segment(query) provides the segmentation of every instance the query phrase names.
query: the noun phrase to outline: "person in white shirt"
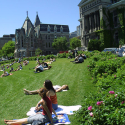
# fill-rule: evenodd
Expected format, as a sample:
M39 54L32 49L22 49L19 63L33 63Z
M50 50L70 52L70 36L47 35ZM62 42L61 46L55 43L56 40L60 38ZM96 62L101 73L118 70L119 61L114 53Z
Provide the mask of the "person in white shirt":
M50 69L52 66L48 66L48 68L43 68L42 64L40 63L39 62L38 66L35 67L35 73L42 72L42 71Z
M36 68L35 69L36 74L38 71L41 72L44 70L40 62Z
M124 52L124 50L120 44L119 47L117 50L116 55L117 53L119 57L122 57Z

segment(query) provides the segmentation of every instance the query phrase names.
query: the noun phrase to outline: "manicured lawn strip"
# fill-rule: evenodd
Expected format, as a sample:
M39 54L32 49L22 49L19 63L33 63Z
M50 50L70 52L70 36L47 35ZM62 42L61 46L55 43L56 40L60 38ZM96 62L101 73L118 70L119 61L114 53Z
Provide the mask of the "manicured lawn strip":
M90 75L89 74L87 67L88 63L88 60L85 60L85 62L81 64L74 64L69 60L65 58L61 59L57 59L57 61L52 63L52 68L49 70L45 71L41 73L37 73L35 74L33 69L29 70L29 68L33 68L36 64L36 62L34 61L30 61L28 66L23 66L23 70L19 71L13 72L13 75L11 76L0 78L0 104L1 102L0 111L0 115L1 119L0 121L0 125L4 125L3 119L16 119L20 118L27 117L26 114L29 110L32 107L36 106L36 104L40 99L41 98L37 95L25 95L23 91L24 88L31 90L37 89L43 86L43 82L47 79L49 79L52 81L53 85L61 85L65 84L69 85L70 90L66 92L63 92L57 93L58 100L58 104L61 105L69 106L76 105L81 105L85 102L82 101L85 95L87 96L90 92L94 92L97 90L96 89L92 83L92 79ZM71 120L71 125L75 125L78 123L75 123L74 119L74 115L70 116L69 115L70 122ZM15 63L13 67L17 67L19 64ZM4 72L0 72L0 76L2 73Z

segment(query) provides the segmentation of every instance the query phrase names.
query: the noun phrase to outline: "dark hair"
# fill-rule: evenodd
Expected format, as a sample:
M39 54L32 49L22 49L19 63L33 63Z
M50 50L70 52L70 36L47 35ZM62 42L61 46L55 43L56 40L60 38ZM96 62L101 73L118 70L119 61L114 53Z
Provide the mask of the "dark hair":
M54 90L53 85L51 81L49 80L45 80L45 85L46 89L51 90L53 90L55 93L55 88Z

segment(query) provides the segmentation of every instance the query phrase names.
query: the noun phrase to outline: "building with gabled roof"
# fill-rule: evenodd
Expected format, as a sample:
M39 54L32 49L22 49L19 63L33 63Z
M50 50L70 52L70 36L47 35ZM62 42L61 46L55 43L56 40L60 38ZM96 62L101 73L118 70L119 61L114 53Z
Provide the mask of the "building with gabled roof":
M16 29L15 32L15 53L14 51L15 58L22 57L26 57L35 56L35 51L38 47L39 48L42 50L42 54L44 55L51 54L56 54L58 51L53 48L52 47L53 40L58 37L63 37L65 36L69 42L69 27L68 25L52 24L47 24L41 23L39 18L38 13L37 13L34 25L33 25L28 16L28 14L24 22L22 27L20 29Z

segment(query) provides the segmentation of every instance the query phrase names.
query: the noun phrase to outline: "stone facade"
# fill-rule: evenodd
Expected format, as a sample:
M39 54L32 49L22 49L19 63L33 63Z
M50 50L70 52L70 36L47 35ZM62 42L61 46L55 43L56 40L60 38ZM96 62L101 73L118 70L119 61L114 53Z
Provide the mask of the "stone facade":
M73 31L75 32L71 32L69 37L71 38L76 37L77 37L77 31Z
M42 50L42 54L44 55L51 54L56 54L58 51L52 48L52 44L54 39L58 37L62 37L65 36L69 42L69 29L68 25L49 24L46 24L40 23L40 20L37 13L36 17L34 25L33 25L28 16L27 16L21 29L16 29L15 34L15 53L14 51L15 58L22 57L28 57L35 56L35 51L38 47L39 48Z
M0 48L1 50L5 43L7 43L9 41L15 41L15 34L12 34L8 35L2 35L4 36L0 38Z
M77 26L77 36L81 36L81 31L80 26L81 25Z
M106 21L105 15L103 13L103 8L105 8L110 11L114 15L115 10L120 7L124 7L125 5L125 0L80 0L82 1L78 4L79 8L80 17L79 22L80 20L81 37L81 45L86 47L88 46L88 43L90 39L97 39L95 38L99 39L99 36L96 35L95 31L100 30L100 22L102 18ZM118 36L118 32L115 32L114 35L115 42L118 42L119 41ZM114 16L113 19L114 23L116 23L118 19L117 20ZM111 26L107 27L110 28L110 27ZM118 16L117 14L116 17Z

